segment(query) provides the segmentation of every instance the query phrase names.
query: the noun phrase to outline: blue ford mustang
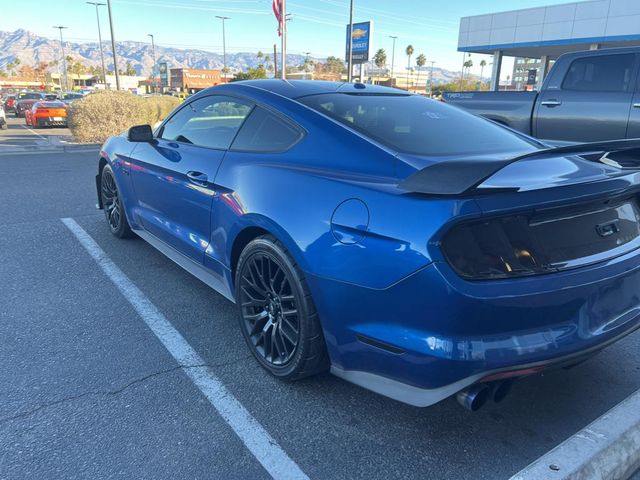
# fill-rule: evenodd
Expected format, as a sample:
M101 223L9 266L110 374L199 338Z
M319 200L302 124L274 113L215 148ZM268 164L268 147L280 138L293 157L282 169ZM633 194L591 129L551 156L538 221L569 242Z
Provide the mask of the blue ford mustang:
M238 306L240 329L257 361L272 374L290 381L329 369L335 374L368 389L412 405L427 406L455 394L466 407L476 409L489 398L504 398L511 380L548 368L575 365L640 326L640 233L638 141L605 142L552 149L528 137L439 102L385 87L325 82L265 80L234 83L207 89L188 99L156 129L137 125L121 136L110 138L101 149L97 182L99 202L112 233L119 237L138 235Z

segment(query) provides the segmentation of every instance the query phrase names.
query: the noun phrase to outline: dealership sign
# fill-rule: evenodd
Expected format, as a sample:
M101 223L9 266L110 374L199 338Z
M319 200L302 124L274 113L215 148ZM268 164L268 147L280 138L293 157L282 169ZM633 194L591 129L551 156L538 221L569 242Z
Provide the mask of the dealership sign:
M159 64L159 68L160 82L162 87L167 87L169 86L168 77L168 71L167 64L166 62L162 62L160 63Z
M370 57L370 51L371 45L370 40L372 32L372 22L364 22L352 24L351 40L352 48L352 63L357 64L364 63L368 61ZM346 53L345 57L348 62L349 52L349 25L346 26Z

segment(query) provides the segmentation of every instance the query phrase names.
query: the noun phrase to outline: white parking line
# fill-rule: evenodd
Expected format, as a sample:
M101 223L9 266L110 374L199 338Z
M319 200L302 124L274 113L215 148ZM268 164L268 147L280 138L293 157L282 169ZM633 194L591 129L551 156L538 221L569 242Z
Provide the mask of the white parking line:
M271 476L277 479L309 479L306 475L258 422L226 388L208 367L196 367L183 370L238 436L244 444ZM85 230L73 218L63 218L62 221L78 240L157 337L180 365L203 365L205 362L183 337L153 304L115 264Z
M21 127L27 130L32 133L38 137L43 140L48 141L47 138L46 138L39 134L34 130L30 128L29 129L26 125L20 124Z

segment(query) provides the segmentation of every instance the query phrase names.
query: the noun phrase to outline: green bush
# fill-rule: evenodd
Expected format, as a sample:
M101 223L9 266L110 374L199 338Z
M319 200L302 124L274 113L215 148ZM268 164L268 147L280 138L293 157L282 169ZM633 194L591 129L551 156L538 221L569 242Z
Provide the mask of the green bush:
M139 97L128 92L116 91L99 91L89 94L84 98L71 104L68 114L69 127L76 142L84 143L102 143L110 136L117 135L125 131L133 125L148 124L152 126L166 117L180 102L178 98L167 96Z

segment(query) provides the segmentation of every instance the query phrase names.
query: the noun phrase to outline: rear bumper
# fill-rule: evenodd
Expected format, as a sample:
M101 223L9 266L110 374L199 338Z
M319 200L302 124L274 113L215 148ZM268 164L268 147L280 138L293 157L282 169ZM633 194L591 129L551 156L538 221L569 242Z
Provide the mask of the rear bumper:
M322 321L335 374L362 386L413 405L427 406L495 373L538 366L547 367L572 361L591 355L640 327L640 253L636 251L600 264L561 273L506 281L484 282L467 282L456 276L446 264L432 264L384 290L375 290L308 275L308 279Z
M67 127L68 123L66 117L62 120L57 120L53 117L34 117L33 122L39 126L62 127Z

